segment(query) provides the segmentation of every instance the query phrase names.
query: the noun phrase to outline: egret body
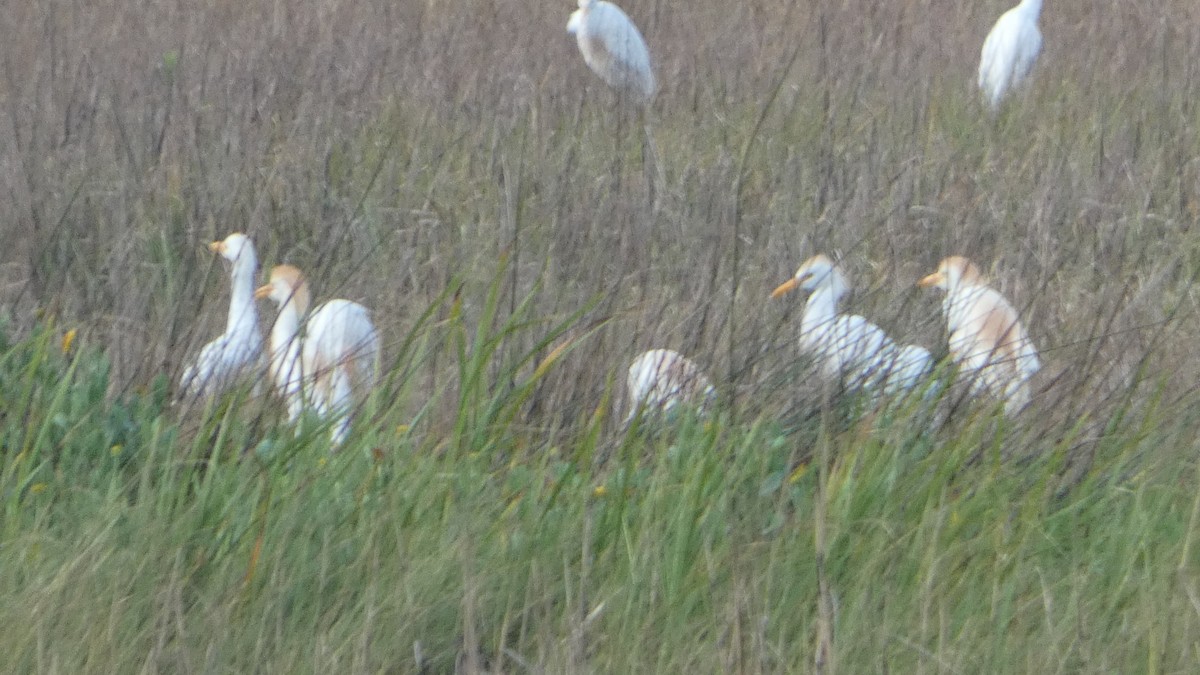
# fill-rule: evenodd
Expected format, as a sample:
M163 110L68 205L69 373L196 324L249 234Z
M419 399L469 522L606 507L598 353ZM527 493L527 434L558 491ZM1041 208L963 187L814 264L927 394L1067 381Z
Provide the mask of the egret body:
M677 406L688 404L697 405L702 412L715 399L716 391L699 366L679 353L668 349L654 349L641 354L630 364L627 379L629 410L626 423L631 422L639 410L667 413Z
M978 85L988 106L995 112L1007 93L1021 84L1029 74L1037 59L1042 47L1042 36L1038 27L1038 21L1042 6L1042 0L1023 0L1019 4L1002 14L986 38L982 49L978 77Z
M605 0L579 0L579 8L571 14L567 26L568 33L574 34L586 64L611 87L623 93L627 93L642 103L648 103L655 93L656 85L651 65L649 50L640 32L630 18L616 5Z

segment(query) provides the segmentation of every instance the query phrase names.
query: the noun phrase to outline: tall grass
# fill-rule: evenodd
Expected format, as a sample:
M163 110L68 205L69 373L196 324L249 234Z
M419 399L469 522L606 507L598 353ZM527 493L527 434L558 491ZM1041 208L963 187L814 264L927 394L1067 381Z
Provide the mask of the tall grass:
M659 157L647 157L642 122L587 72L563 28L570 9L525 2L250 2L196 7L104 0L74 6L35 2L5 11L0 146L0 435L0 661L9 672L247 671L262 672L794 672L1189 672L1199 657L1197 403L1195 228L1200 212L1196 99L1200 17L1191 1L1046 7L1046 47L1033 84L991 120L970 85L982 36L1006 3L622 2L649 40L663 89L648 115ZM932 412L919 400L872 410L820 387L795 341L799 306L766 296L813 252L838 254L857 291L849 304L902 340L945 350L937 299L913 288L944 254L971 255L1019 309L1044 359L1032 407L1014 420L951 389ZM330 453L323 428L288 429L275 398L252 388L199 404L170 403L183 361L222 326L229 283L203 244L238 229L252 234L266 265L288 261L308 271L316 296L362 300L385 335L385 374L341 452ZM705 366L723 393L715 416L622 431L624 368L650 347L677 348Z

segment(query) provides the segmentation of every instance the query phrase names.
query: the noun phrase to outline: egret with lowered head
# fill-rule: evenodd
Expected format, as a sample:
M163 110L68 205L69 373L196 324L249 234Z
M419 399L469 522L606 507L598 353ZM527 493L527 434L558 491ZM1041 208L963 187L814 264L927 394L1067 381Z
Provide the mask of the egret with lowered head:
M696 405L701 412L711 405L716 396L716 391L699 366L678 352L667 349L654 349L641 354L630 364L627 380L629 411L625 423L630 423L640 410L665 414L679 406L688 404Z

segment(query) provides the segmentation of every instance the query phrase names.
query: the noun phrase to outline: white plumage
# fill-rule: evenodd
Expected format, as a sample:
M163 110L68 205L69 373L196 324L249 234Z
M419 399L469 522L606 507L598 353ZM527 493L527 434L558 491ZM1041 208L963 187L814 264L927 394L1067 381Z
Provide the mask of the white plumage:
M898 353L891 370L887 383L887 391L891 393L914 390L922 385L933 369L933 359L929 350L918 345L905 345L898 348Z
M290 420L294 423L307 406L323 417L333 417L336 421L332 433L333 444L339 445L348 434L352 407L373 388L378 375L380 351L378 336L366 308L357 303L341 299L328 300L311 313L301 330L301 324L310 303L308 285L300 271L291 265L279 265L272 269L269 283L255 291L256 298L268 297L276 303L279 312L270 336L271 355L269 368L278 390L287 403Z
M699 366L679 353L668 349L655 349L643 353L636 357L629 367L627 380L629 411L625 423L631 422L639 410L658 413L668 413L677 406L690 404L697 406L702 413L716 398L716 391Z
M642 102L648 102L654 95L656 86L647 45L634 23L618 6L605 0L579 0L579 9L572 13L567 24L567 32L575 35L586 64L609 85L617 90L631 94Z
M1021 84L1033 68L1042 47L1042 37L1037 24L1042 6L1042 0L1023 0L1019 4L1002 14L986 38L982 49L978 77L978 85L988 106L995 111L1007 93Z
M841 382L849 389L861 389L892 394L916 388L932 368L932 358L927 350L913 344L900 349L878 326L857 315L838 314L838 303L848 290L848 283L844 275L827 256L817 255L804 262L792 278L774 290L771 297L777 298L799 287L811 292L802 318L800 342L802 349L817 359L824 376L830 380Z
M951 256L941 261L938 270L917 282L922 287L934 287L947 291L943 301L943 312L947 321L950 354L959 367L963 377L969 378L972 395L988 392L1004 401L1006 412L1015 413L1028 404L1030 397L1028 381L1041 367L1037 351L1020 322L1016 311L1001 294L986 285L977 267L963 256Z
M181 380L181 390L189 397L216 395L229 388L243 378L258 373L261 366L262 338L258 324L258 318L253 298L257 261L255 250L250 238L241 233L233 233L221 241L211 243L208 248L230 263L231 297L225 332L202 348L197 357L185 368Z

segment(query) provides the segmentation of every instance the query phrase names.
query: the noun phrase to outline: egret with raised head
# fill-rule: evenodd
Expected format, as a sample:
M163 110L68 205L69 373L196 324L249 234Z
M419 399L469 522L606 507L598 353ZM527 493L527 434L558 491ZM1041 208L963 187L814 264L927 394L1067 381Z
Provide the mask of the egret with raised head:
M849 289L847 278L828 256L818 254L804 262L791 279L777 287L771 295L774 299L798 288L811 292L801 322L800 344L803 350L817 359L825 378L843 383L848 389L863 389L874 392L897 393L916 388L932 368L932 358L927 350L914 344L900 349L882 329L859 315L837 313L839 302Z
M318 307L305 319L311 299L307 282L299 269L290 265L279 265L272 269L268 283L255 291L257 298L270 298L280 309L270 336L270 371L280 395L287 401L289 418L294 424L306 408L314 410L319 416L335 420L332 435L333 445L340 445L347 435L353 406L370 392L378 377L380 348L378 335L366 308L358 303L342 299L329 300Z
M575 35L580 50L588 67L610 86L622 93L630 95L640 103L647 103L653 98L656 88L648 47L636 26L620 7L605 0L579 0L579 8L571 14L567 26L568 33Z
M989 108L995 113L1005 96L1024 81L1031 71L1041 51L1042 37L1038 25L1043 0L1022 0L1019 4L1002 14L986 38L982 48L978 76L978 85Z
M978 268L964 256L951 256L942 260L936 271L920 280L918 286L938 288L946 292L942 305L948 328L950 354L960 369L961 377L969 378L972 396L987 392L1004 401L1006 413L1015 413L1028 404L1030 397L1028 380L1041 368L1038 353L1020 321L1017 312L1001 294L988 286Z
M262 341L254 299L254 280L258 265L254 245L248 236L242 233L232 233L223 240L209 244L209 249L228 262L231 285L230 304L224 333L204 346L196 357L185 369L181 378L181 391L189 397L210 396L218 394L229 388L243 378L260 373Z

